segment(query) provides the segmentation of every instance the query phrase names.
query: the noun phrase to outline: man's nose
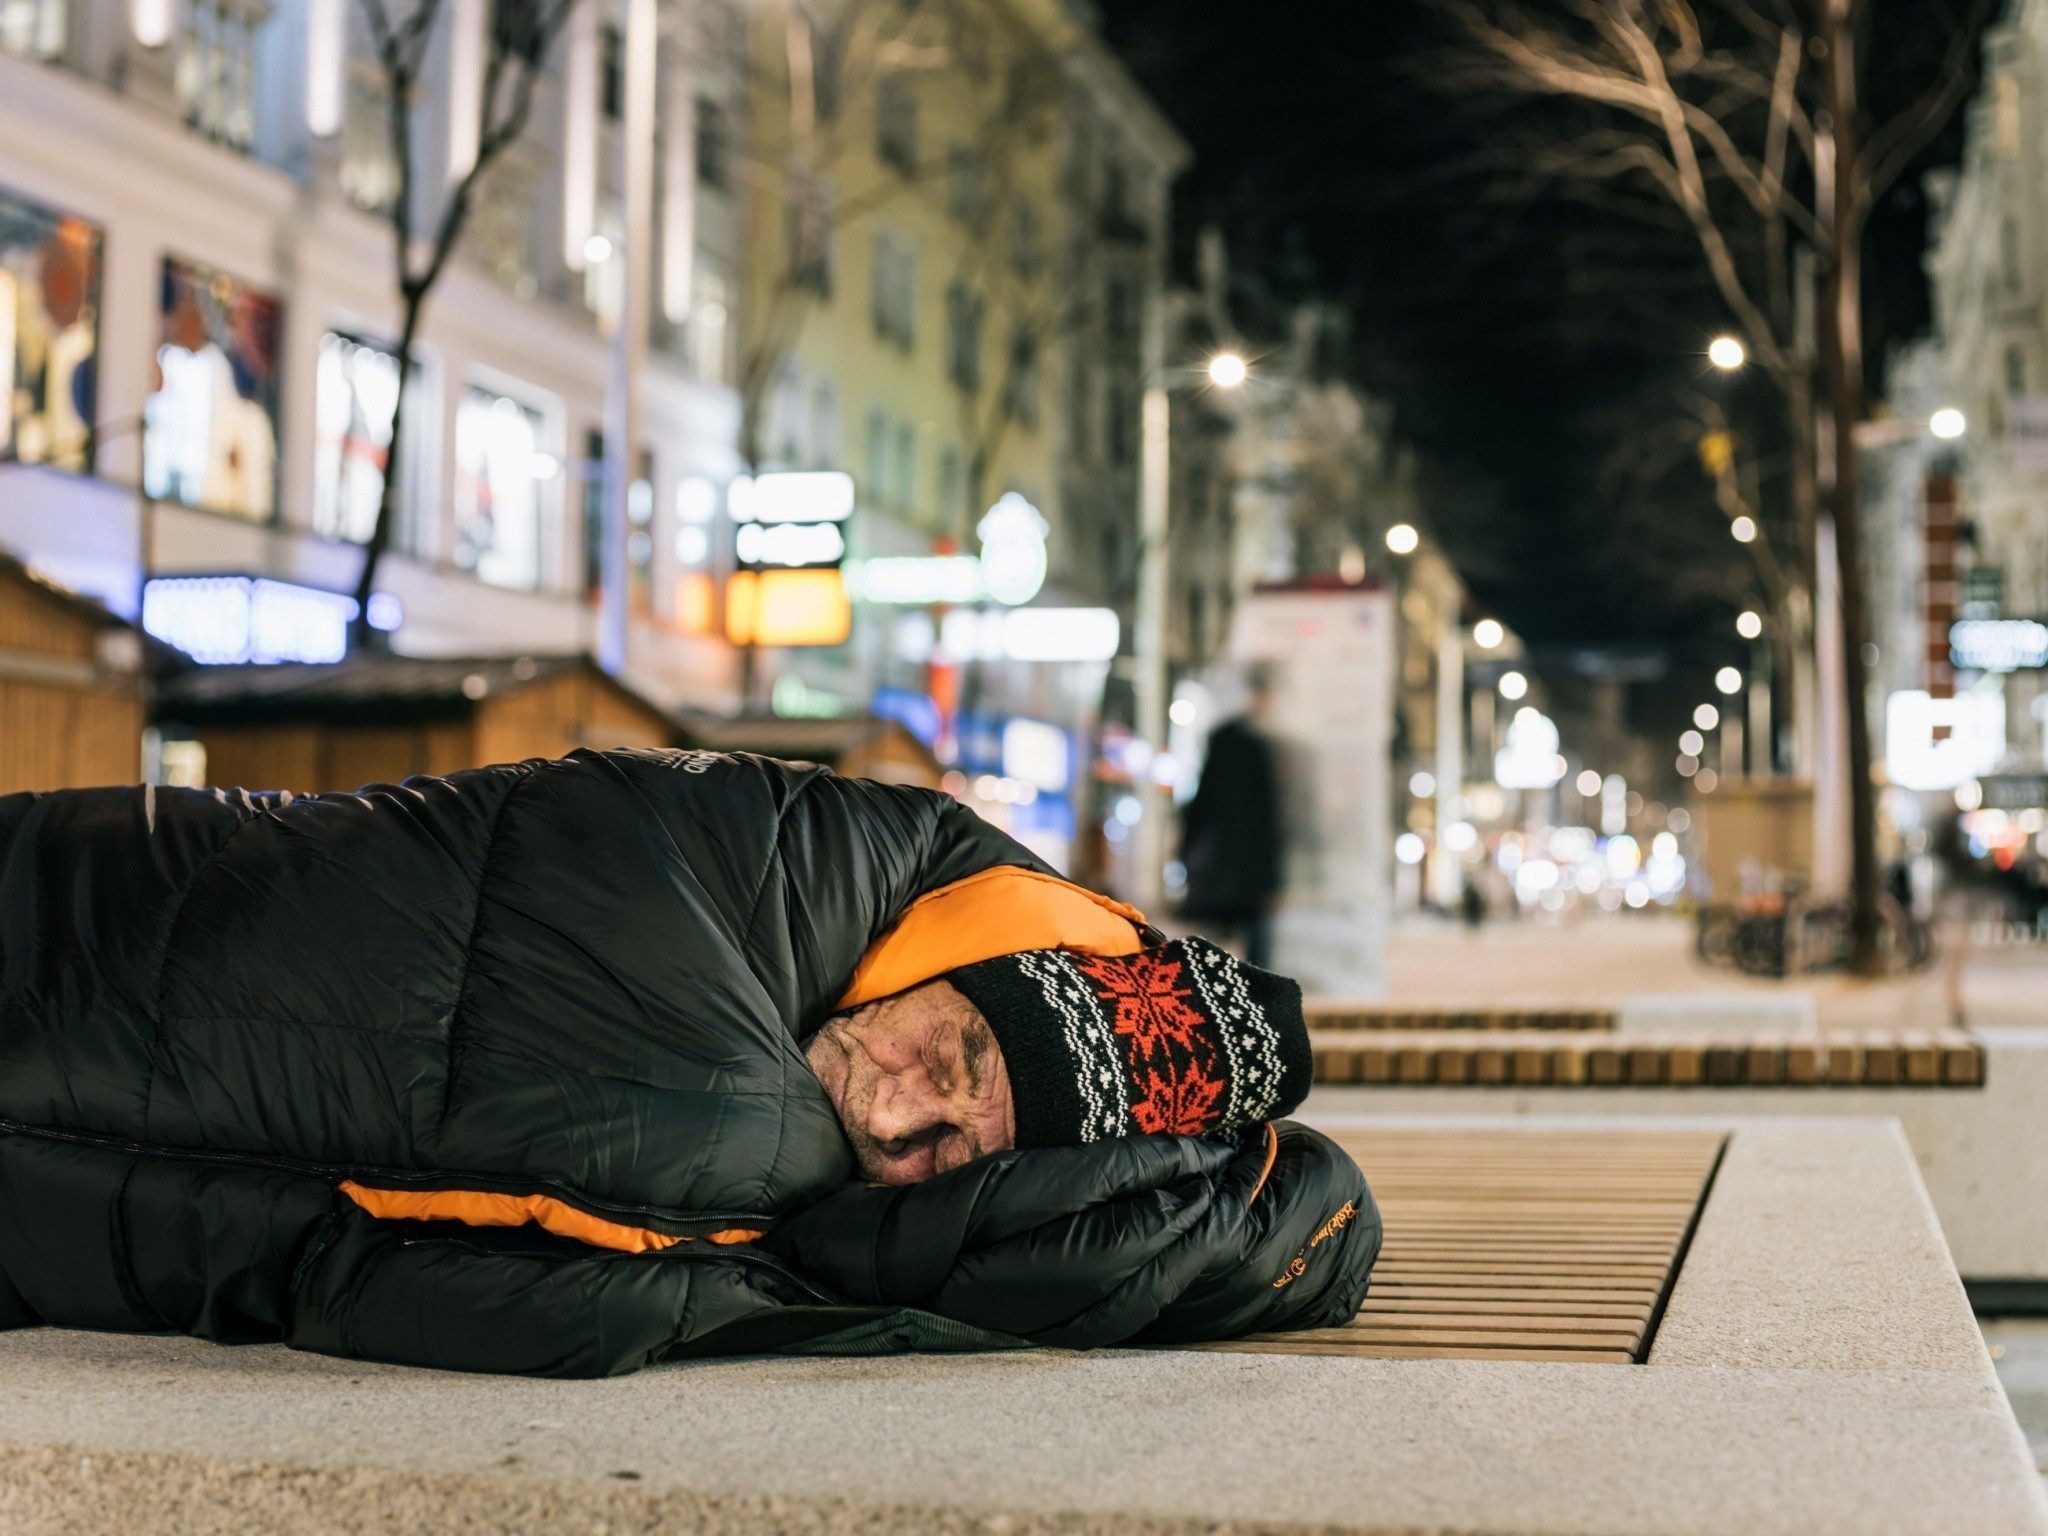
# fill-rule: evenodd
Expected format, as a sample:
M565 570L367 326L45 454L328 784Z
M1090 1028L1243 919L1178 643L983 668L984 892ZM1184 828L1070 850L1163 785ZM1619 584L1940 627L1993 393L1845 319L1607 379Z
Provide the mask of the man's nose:
M908 1139L927 1129L934 1121L934 1107L920 1083L892 1074L879 1082L869 1117L869 1133L877 1142L892 1143Z

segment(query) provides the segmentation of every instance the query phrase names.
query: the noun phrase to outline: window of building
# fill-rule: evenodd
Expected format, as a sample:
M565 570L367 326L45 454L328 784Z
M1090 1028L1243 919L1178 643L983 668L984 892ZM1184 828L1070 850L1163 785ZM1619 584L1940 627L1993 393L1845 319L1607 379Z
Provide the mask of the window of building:
M1093 454L1096 441L1096 415L1093 402L1094 376L1085 355L1077 348L1073 353L1067 397L1067 423L1068 451L1084 460Z
M2024 348L2017 344L2007 346L2004 356L2005 381L2007 393L2014 397L2024 396L2027 392L2028 373Z
M1010 257L1013 270L1021 277L1029 278L1036 275L1043 259L1043 233L1037 210L1027 200L1019 199L1014 206L1011 225Z
M584 592L591 597L601 591L606 489L605 466L606 441L601 429L589 428L583 434L582 456L579 468Z
M388 88L380 70L371 60L354 60L348 76L348 95L342 124L339 178L343 192L358 208L380 215L388 213L397 196L398 168L393 148L388 107Z
M866 421L863 465L865 482L862 499L871 504L885 504L889 497L889 429L886 414L880 406L870 408Z
M313 530L322 537L360 543L367 541L376 524L390 450L392 420L398 392L399 366L392 350L352 336L331 332L321 338L316 365L314 456Z
M915 251L909 239L885 227L875 231L871 292L873 324L877 335L893 341L907 351L913 349L915 336Z
M717 190L728 190L730 183L731 127L724 104L711 96L698 96L695 107L695 168L699 184Z
M1999 231L2000 257L2003 282L2008 292L2018 293L2022 282L2022 261L2020 227L2017 218L2009 214L2002 218Z
M895 431L895 502L907 512L914 510L917 499L915 430L909 422L898 422Z
M599 70L601 110L605 121L615 123L622 121L624 102L624 40L622 31L618 26L607 23L601 29L600 63Z
M188 0L175 73L176 93L186 125L216 141L244 151L254 143L256 111L256 59L258 36L271 11L267 0Z
M829 195L821 188L793 185L785 210L786 257L791 282L823 297L832 293L832 238Z
M941 451L938 464L936 515L940 526L947 526L958 520L964 496L962 458L957 446L948 444Z
M842 450L838 402L835 388L831 380L822 378L814 384L811 407L811 436L809 460L813 467L824 469L840 468Z
M906 76L890 73L878 82L876 97L876 153L882 161L907 175L915 173L917 160L918 106L912 82Z
M782 468L794 468L804 462L809 396L795 362L785 359L777 379L771 413L773 453L777 465Z
M69 0L0 0L0 50L29 58L50 59L60 56L65 50Z
M1105 336L1113 345L1126 346L1136 343L1138 327L1138 308L1132 282L1126 277L1116 276L1109 279L1105 287L1103 312Z
M474 385L466 389L457 409L455 436L455 564L493 585L534 591L541 587L544 520L543 482L536 470L543 457L544 425L541 413L522 402Z
M1126 380L1112 379L1107 386L1103 437L1105 454L1110 463L1120 467L1134 462L1137 430L1137 402L1134 391Z
M463 248L501 283L524 298L538 290L533 251L539 166L532 145L515 144L502 153L486 170L478 183ZM624 263L604 263L622 269Z
M1035 426L1039 419L1040 379L1040 345L1038 335L1028 327L1020 326L1013 331L1010 341L1007 408L1014 419L1027 426Z
M97 226L0 191L0 459L49 464L79 472L92 468L95 444L98 314L103 238Z
M983 159L970 145L954 144L949 152L947 186L948 207L952 216L971 227L978 227L986 216L986 177Z
M211 269L170 256L163 261L157 358L159 385L144 407L143 484L149 496L255 520L268 520L274 513L277 458L278 349L281 330L281 303L277 297Z
M949 378L958 386L969 389L978 388L981 376L981 335L983 323L983 301L958 278L947 287L947 353Z
M687 322L686 354L691 371L709 382L730 383L732 375L730 331L730 283L724 272L714 269L701 253L697 256L692 274L692 301Z

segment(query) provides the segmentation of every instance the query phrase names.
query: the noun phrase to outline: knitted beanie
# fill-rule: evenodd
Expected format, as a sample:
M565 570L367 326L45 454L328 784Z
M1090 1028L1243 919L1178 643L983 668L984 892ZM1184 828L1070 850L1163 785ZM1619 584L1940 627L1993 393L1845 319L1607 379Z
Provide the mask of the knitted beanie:
M1240 962L1212 943L1189 937L1120 957L1096 957L1058 949L1031 950L963 966L945 976L986 1018L1008 1065L1019 1147L1058 1146L1147 1133L1206 1134L1259 1123L1297 1108L1311 1084L1312 1062L1298 983Z

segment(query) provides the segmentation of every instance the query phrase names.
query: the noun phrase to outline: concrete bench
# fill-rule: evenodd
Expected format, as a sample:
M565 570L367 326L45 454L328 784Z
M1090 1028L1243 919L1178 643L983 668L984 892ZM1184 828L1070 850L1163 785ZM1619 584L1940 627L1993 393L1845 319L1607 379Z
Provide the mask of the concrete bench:
M1477 1035L1465 1031L1335 1032L1312 1029L1316 1083L1325 1085L1603 1088L1627 1086L1694 1088L1773 1087L1860 1087L1977 1088L1986 1081L1983 1045L1972 1034L1955 1030L1895 1031L1786 1036L1769 1034L1647 1038L1599 1032L1550 1031Z
M1720 1158L1640 1360L1461 1358L1445 1343L1436 1358L1179 1350L688 1363L609 1383L467 1378L170 1339L32 1331L0 1336L0 1530L19 1536L64 1532L537 1531L566 1536L633 1530L1000 1533L1246 1533L1296 1528L1537 1536L1862 1536L2048 1536L2048 1505L1990 1365L1902 1138L1888 1122L1732 1119L1690 1127ZM1360 1121L1337 1115L1329 1129L1361 1133L1390 1205L1388 1300L1397 1237L1419 1259L1424 1215L1444 1200L1454 1144L1470 1143L1467 1171L1489 1163L1496 1244L1543 1207L1518 1170L1617 1178L1632 1134L1670 1126ZM1697 1149L1635 1143L1633 1151L1695 1158Z
M1959 1270L1989 1308L2038 1313L2048 1309L2048 1137L2042 1134L2042 1105L2048 1102L2048 1029L2018 1025L1847 1036L1828 1033L1813 1041L1750 1042L1626 1041L1627 1037L1416 1035L1381 1041L1318 1035L1318 1086L1307 1107L1310 1114L1478 1119L1537 1115L1586 1125L1716 1123L1730 1116L1888 1117L1904 1126Z

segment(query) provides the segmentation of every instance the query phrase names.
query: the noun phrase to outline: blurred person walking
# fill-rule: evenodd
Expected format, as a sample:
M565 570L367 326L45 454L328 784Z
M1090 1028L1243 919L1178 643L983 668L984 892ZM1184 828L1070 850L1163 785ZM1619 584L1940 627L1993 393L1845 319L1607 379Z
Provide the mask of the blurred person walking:
M1181 858L1187 877L1180 915L1199 930L1238 950L1244 960L1262 969L1271 966L1271 918L1282 888L1285 852L1278 750L1266 727L1273 692L1271 676L1260 670L1250 676L1247 710L1222 722L1211 733L1198 786L1183 813Z

